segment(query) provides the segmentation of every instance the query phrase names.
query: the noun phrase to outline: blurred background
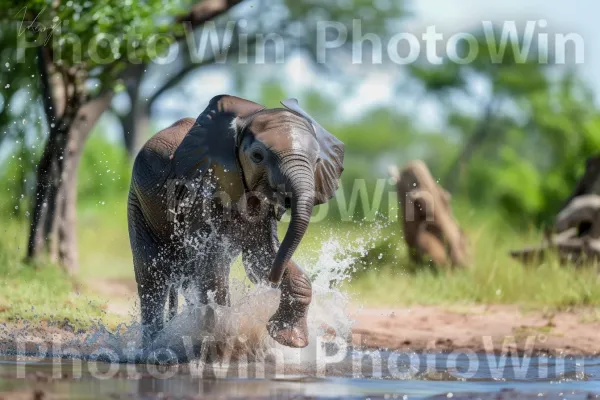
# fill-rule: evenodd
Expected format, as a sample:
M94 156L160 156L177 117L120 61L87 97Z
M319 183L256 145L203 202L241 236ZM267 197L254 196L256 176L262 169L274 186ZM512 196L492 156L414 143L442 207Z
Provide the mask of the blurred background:
M343 283L359 302L375 303L505 302L565 306L600 303L597 274L594 270L563 268L550 261L536 269L525 268L508 258L509 249L540 241L542 228L549 225L585 169L585 160L600 149L600 56L593 45L600 29L593 16L600 8L590 0L575 3L557 0L485 2L473 0L376 0L189 1L128 3L109 1L98 4L74 0L41 13L37 22L51 24L55 17L70 24L54 34L59 43L17 48L12 44L24 37L19 20L32 20L46 2L32 1L3 7L12 24L3 24L0 33L0 235L5 290L0 290L0 314L9 319L28 314L27 296L38 296L50 308L61 308L72 290L116 281L132 283L133 275L127 230L126 203L132 162L140 146L156 132L183 117L197 117L214 95L229 93L273 107L291 96L347 145L341 188L322 222L313 223L300 251L315 255L329 237L348 240L344 252L356 253L352 281ZM388 181L387 168L416 159L424 159L436 180L452 194L455 216L469 235L475 256L472 267L464 272L410 265L397 218L395 187ZM117 37L136 27L142 41L157 32L169 33L175 40L158 43L160 55L179 49L169 62L153 63L146 51L140 50L137 64L120 57L126 42L107 48L101 64L85 57L80 64L69 64L75 35L85 44L91 34L106 33ZM391 38L402 31L420 39L432 25L444 37L435 48L442 61L437 65L428 58L422 41L420 55L408 64L393 62L385 51ZM490 42L484 31L484 21L490 21L495 39L501 41L504 29L517 26L519 48L530 28L534 29L532 45L524 55L509 43L500 62L491 62ZM348 31L346 43L327 51L325 62L319 62L317 28L319 21L336 22ZM472 34L479 48L469 63L454 63L443 50L454 33ZM195 30L196 46L212 28L219 42L193 61L179 21L187 21ZM560 55L555 50L556 34L574 34ZM466 39L454 44L463 58L469 55ZM382 62L372 62L379 39L383 50ZM247 63L237 57L242 45L249 49ZM279 55L273 34L284 41L283 57ZM72 121L84 113L86 129ZM264 54L257 54L254 45L266 42ZM353 19L360 19L362 32L353 31ZM363 236L369 245L352 245ZM93 314L99 306L80 310ZM362 47L362 56L356 56L356 46ZM406 58L410 48L398 50ZM59 107L48 106L50 96Z

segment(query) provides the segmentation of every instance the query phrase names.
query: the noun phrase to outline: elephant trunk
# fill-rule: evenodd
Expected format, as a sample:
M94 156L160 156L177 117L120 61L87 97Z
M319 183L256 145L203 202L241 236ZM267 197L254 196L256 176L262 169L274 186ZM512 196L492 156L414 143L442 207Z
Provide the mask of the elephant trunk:
M296 250L308 227L314 203L314 172L308 163L303 164L289 156L282 159L281 165L286 187L291 193L291 219L288 229L276 255L274 262L269 275L269 280L274 283L280 282L285 271L288 262ZM284 167L288 164L288 168Z

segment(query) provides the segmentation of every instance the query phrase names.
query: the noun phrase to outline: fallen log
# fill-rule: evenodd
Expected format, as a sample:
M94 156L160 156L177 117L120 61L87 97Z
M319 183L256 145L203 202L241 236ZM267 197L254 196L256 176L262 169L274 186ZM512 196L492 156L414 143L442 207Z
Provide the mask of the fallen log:
M409 162L401 171L395 166L389 166L389 173L394 181L398 194L399 208L398 215L403 224L404 238L408 247L411 259L416 262L430 261L437 265L465 267L470 263L468 239L457 223L453 215L450 205L451 195L436 183L424 162L417 160Z

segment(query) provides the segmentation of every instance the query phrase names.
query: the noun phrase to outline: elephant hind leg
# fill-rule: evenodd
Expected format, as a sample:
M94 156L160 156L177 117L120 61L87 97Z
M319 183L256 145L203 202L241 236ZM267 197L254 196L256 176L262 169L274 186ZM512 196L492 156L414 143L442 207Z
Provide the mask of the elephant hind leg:
M147 347L155 337L157 333L163 329L164 325L164 310L167 297L167 291L168 287L162 279L148 280L141 284L138 281L138 290L140 294L140 301L141 321L143 332L143 341L144 347Z
M221 263L211 264L204 269L200 275L199 290L199 295L201 304L209 304L212 299L215 303L221 306L230 306L229 277L229 266L226 261L225 263Z
M150 344L156 334L163 328L165 314L164 309L166 301L168 288L168 278L171 266L166 262L174 259L162 253L159 245L151 234L148 226L141 212L136 197L130 194L128 213L130 241L133 255L133 262L140 303L143 345L146 346Z
M229 278L230 268L231 264L239 254L240 250L236 247L231 246L225 239L216 240L212 245L203 250L203 258L189 264L194 268L187 271L185 275L189 277L189 282L184 282L184 286L192 287L196 296L195 300L202 304L208 304L213 301L220 306L230 306Z

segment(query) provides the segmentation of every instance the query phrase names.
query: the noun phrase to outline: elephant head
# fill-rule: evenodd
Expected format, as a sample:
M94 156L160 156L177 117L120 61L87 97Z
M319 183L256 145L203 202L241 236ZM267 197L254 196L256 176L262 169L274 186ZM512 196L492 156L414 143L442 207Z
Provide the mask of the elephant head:
M181 143L174 154L176 176L180 179L189 179L204 175L209 170L217 173L221 190L229 192L241 189L245 192L258 191L277 198L283 207L291 209L290 224L272 265L269 278L274 284L281 280L286 266L306 231L313 207L329 200L338 188L338 179L343 169L344 144L329 133L300 108L295 98L281 102L285 108L268 109L256 103L232 96L222 95L213 98Z

